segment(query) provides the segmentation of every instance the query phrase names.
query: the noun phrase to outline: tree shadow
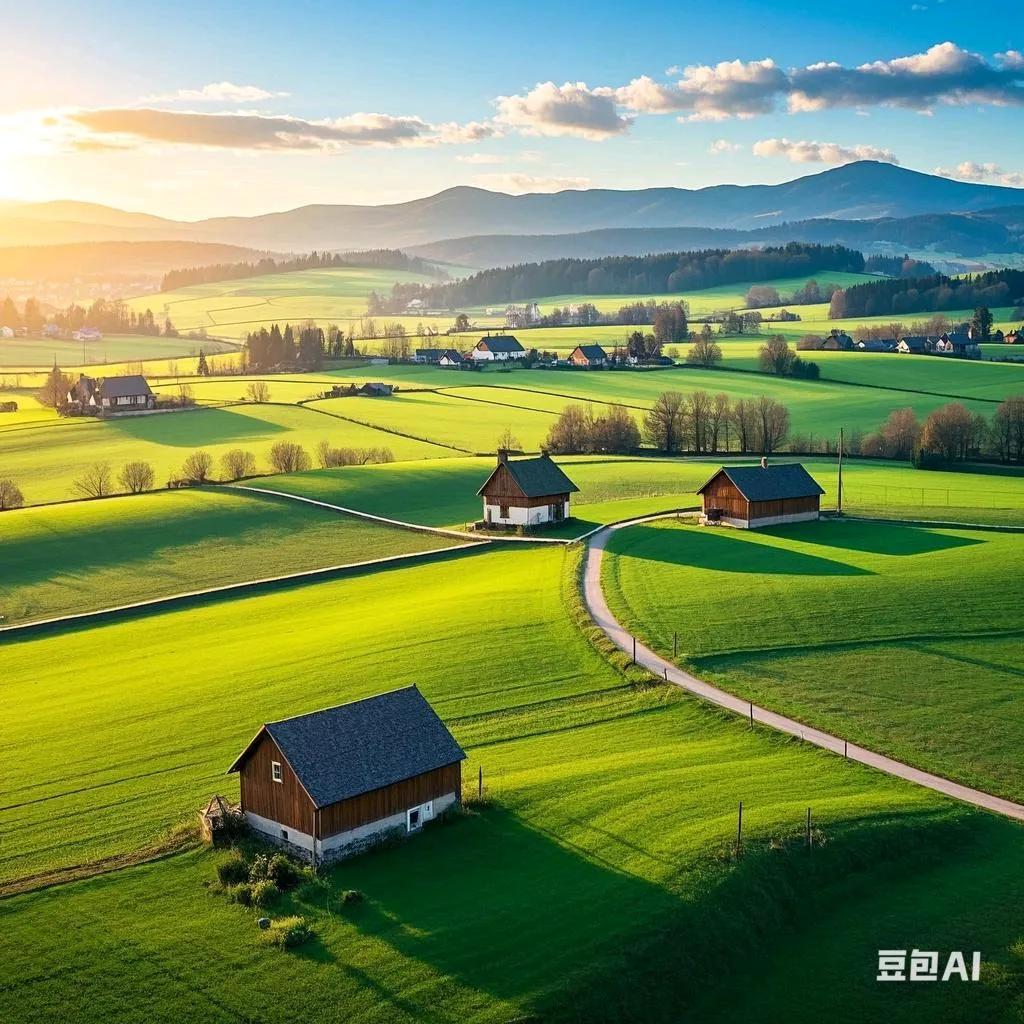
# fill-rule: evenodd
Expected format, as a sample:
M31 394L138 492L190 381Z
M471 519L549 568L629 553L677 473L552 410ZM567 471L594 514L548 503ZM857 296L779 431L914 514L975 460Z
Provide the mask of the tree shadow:
M135 440L173 447L193 448L237 441L262 439L270 435L288 432L288 427L234 407L230 409L200 409L112 419L105 422L107 426Z
M756 533L720 528L707 527L670 530L653 526L638 525L630 528L615 547L618 554L640 559L726 572L774 575L831 576L856 576L875 575L871 571L854 565L762 541ZM787 527L786 532L777 534L788 538L793 536Z
M889 524L846 521L835 523L826 522L795 524L790 527L776 527L762 531L767 535L782 536L823 546L895 556L915 555L952 549L984 543L984 539L950 535L936 529L900 524Z

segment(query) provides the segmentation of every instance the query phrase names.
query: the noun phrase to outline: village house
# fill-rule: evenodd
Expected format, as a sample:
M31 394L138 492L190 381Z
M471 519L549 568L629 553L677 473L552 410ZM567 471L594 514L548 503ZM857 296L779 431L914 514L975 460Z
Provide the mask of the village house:
M607 353L600 345L578 345L569 355L568 362L574 366L590 368L603 368L607 362Z
M7 339L15 338L15 333L14 329L4 325L5 326L0 326L0 338Z
M480 339L470 354L471 358L476 361L505 361L521 359L526 355L523 347L513 335L490 335Z
M895 339L877 339L875 340L863 340L856 343L856 348L861 351L872 352L881 352L890 353L897 350L897 343Z
M466 755L416 686L410 686L341 705L263 725L227 771L240 774L240 808L249 826L266 839L315 864L331 862L360 851L390 836L417 833L423 825L461 801L461 764Z
M570 517L570 494L579 489L551 459L548 453L532 458L509 460L507 451L499 450L497 465L477 493L483 500L483 523L488 526L529 527L545 526L562 522Z
M900 339L897 346L897 351L904 354L931 354L934 350L937 339L929 336L908 336Z
M942 334L935 343L935 353L950 354L965 358L979 358L981 353L980 348L971 331L965 333L955 332Z
M801 464L782 464L769 466L767 458L762 458L760 466L722 467L696 492L702 496L702 523L717 524L721 523L740 528L752 528L819 519L820 497L824 492Z
M537 302L523 305L507 305L504 312L505 327L513 329L523 328L535 325L541 321L542 316Z
M437 361L439 366L447 368L460 368L466 363L466 359L456 350L452 349L447 349L442 351Z
M81 373L78 380L73 386L67 396L68 403L107 411L131 411L153 409L156 403L156 398L145 378L140 375L129 375L99 378L93 378Z
M445 350L433 348L416 349L414 356L414 362L422 364L433 364L438 363L442 355Z
M366 382L358 390L358 395L373 397L390 397L394 390L394 385L381 382Z
M850 351L854 349L854 343L851 337L844 332L836 331L832 331L829 336L824 341L822 349L832 351Z
M1011 330L1004 335L1003 342L1011 345L1020 344L1024 344L1024 333L1017 330Z
M92 327L84 326L78 330L74 331L72 335L73 340L86 342L102 340L102 334L99 329Z

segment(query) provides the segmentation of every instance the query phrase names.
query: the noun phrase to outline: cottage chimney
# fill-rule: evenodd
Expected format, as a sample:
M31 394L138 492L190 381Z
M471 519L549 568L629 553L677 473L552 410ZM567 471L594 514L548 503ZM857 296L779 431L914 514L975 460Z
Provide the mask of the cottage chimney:
M768 469L768 461L767 456L762 456L760 461L760 465L762 469Z
M508 450L503 448L498 448L497 454L498 462L503 464L508 462Z
M551 454L549 450L545 448L542 448L540 453L542 458L550 460Z

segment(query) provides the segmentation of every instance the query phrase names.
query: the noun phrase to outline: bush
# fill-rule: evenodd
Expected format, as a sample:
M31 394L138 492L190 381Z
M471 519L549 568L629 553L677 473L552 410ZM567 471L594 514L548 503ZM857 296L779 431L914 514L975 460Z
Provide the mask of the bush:
M339 896L340 903L345 906L357 905L365 901L365 896L363 892L359 890L351 889L342 891Z
M297 865L283 853L277 853L270 858L267 868L267 876L270 881L274 882L281 891L288 891L295 888L300 882L300 871Z
M260 933L262 940L282 949L291 949L299 947L310 940L314 936L314 931L304 918L297 916L288 916L271 921L270 927Z
M221 883L227 886L245 882L249 877L249 866L241 855L236 852L227 860L218 865L217 870L218 877Z
M280 890L274 882L268 879L264 879L251 884L251 898L252 906L260 908L264 908L277 901L280 895Z
M186 458L181 471L183 478L192 483L202 484L209 478L212 468L212 457L206 451L195 451Z
M270 451L269 461L276 472L285 473L303 471L310 468L310 459L304 448L295 442L280 441L273 445Z
M229 891L229 896L232 901L246 907L253 906L253 886L247 882L232 887Z

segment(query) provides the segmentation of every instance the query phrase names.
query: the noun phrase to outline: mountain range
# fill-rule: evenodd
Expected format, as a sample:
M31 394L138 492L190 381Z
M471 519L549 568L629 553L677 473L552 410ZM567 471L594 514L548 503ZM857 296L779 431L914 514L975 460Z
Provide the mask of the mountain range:
M868 222L873 227L855 229L874 241L887 241L886 233L912 229L891 222L953 214L955 221L927 220L917 226L929 245L957 253L942 242L947 237L978 251L978 235L1019 246L1019 238L1000 217L972 215L1001 208L1017 209L1012 221L1024 206L1024 189L962 182L878 162L861 161L775 185L719 185L693 190L667 187L636 190L591 189L514 196L461 185L411 202L381 206L315 205L249 217L220 217L197 221L179 221L82 202L8 203L0 205L0 246L102 241L188 241L227 244L280 252L414 247L416 252L476 265L491 265L498 243L480 243L481 236L574 236L594 232L670 231L665 238L609 234L604 238L533 241L528 258L575 254L557 245L578 246L580 255L604 255L625 250L616 247L625 242L649 252L652 244L674 248L751 242L751 234L766 242L794 239L844 241L827 235L832 229L854 232L850 222ZM671 234L684 228L734 232L735 243L726 241L727 235ZM984 251L1001 251L985 240ZM843 222L834 228L820 221Z

